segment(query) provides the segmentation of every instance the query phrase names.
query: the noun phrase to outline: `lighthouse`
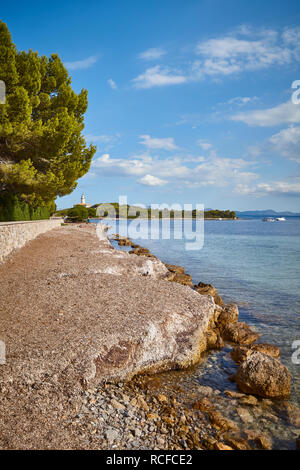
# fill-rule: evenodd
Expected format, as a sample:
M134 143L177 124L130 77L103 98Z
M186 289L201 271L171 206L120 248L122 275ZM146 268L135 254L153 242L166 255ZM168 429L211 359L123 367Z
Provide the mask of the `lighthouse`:
M91 205L87 203L86 204L86 199L84 194L81 195L81 200L80 204L77 204L83 206L87 208L91 207ZM76 207L76 204L75 205Z

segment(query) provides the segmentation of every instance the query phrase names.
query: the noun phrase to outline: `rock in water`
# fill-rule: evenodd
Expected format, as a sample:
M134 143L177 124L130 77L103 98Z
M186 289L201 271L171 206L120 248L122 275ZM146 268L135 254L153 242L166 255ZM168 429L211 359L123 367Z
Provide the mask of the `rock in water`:
M218 326L221 327L229 323L236 323L238 322L239 312L238 307L235 303L231 303L224 306L218 318Z
M176 265L165 264L165 265L170 272L178 274L184 274L185 272L185 271L184 267L183 267Z
M235 343L239 344L248 345L253 343L259 339L259 334L250 329L248 325L244 323L237 322L235 323L230 323L224 326L222 330L222 337L226 340Z
M280 351L279 347L272 345L264 343L259 343L251 346L251 351L254 351L261 352L269 356L276 358L280 357Z
M241 346L236 346L231 352L231 356L234 361L238 365L242 363L248 357L255 352L261 352L269 356L277 358L280 356L280 349L276 346L271 345L263 343L258 343L260 344L255 344L249 347Z
M186 274L176 273L173 279L171 280L174 282L176 282L183 285L192 286L192 282L191 281L192 279L190 275Z
M241 364L236 375L236 382L240 390L245 393L252 394L267 398L279 398L288 397L290 394L290 384L291 380L289 371L279 360L259 352L254 352Z
M223 305L223 301L218 292L216 288L210 284L206 284L202 282L199 282L198 284L194 286L194 288L199 294L204 295L210 295L214 298L214 302L218 305L222 306Z

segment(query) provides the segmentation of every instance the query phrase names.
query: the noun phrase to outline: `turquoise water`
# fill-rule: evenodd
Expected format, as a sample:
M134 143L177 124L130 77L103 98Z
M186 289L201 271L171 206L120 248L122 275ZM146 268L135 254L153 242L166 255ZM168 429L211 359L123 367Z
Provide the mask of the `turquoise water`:
M230 221L205 221L204 236L204 247L197 251L185 251L185 240L174 240L174 221L171 221L170 240L137 238L132 241L148 248L164 262L181 265L185 267L187 273L191 274L194 283L202 282L214 284L225 302L237 302L240 310L240 319L255 327L261 335L261 341L273 343L280 347L282 360L291 372L293 379L292 401L300 403L300 364L293 364L291 357L293 352L292 345L293 341L300 340L300 218L291 218L283 222L268 223L258 219ZM203 367L198 372L198 381L203 384L212 383L220 388L229 386L225 379L236 368L225 353L217 355L218 371ZM113 231L121 234L128 222L120 221ZM142 235L147 234L147 221L142 221ZM154 236L161 234L161 229ZM103 222L111 224L111 220Z

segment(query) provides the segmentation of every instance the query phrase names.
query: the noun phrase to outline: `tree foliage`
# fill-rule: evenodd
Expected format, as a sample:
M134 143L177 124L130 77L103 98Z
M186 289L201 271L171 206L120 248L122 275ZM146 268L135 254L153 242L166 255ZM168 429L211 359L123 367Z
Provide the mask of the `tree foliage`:
M50 58L39 56L37 52L18 52L12 41L6 24L0 21L0 80L4 80L6 87L6 103L0 106L0 193L3 197L7 194L16 196L33 207L43 206L50 207L56 197L69 194L76 188L78 179L88 171L93 156L96 150L94 146L87 147L82 132L84 128L84 115L87 109L87 90L82 90L77 95L71 87L71 79L58 55L52 54Z
M79 205L77 205L72 208L68 210L67 216L74 222L81 222L87 219L88 217L88 210L86 207Z

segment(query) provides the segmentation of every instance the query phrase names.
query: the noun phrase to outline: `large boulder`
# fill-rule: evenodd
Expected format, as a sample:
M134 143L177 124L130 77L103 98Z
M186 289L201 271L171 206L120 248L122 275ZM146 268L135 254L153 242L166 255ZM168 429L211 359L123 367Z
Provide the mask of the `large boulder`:
M199 282L198 284L194 286L194 288L199 294L204 295L209 295L213 297L214 299L215 304L222 306L223 305L223 301L218 292L216 288L210 284L206 284L202 282Z
M221 331L223 339L229 341L233 343L244 345L248 345L253 343L259 339L259 334L254 331L246 324L242 322L238 322L232 323L227 324L223 327Z
M266 355L260 352L253 352L240 366L236 375L236 382L239 389L244 393L257 395L266 398L279 398L288 397L290 394L291 378L288 369L277 359Z

